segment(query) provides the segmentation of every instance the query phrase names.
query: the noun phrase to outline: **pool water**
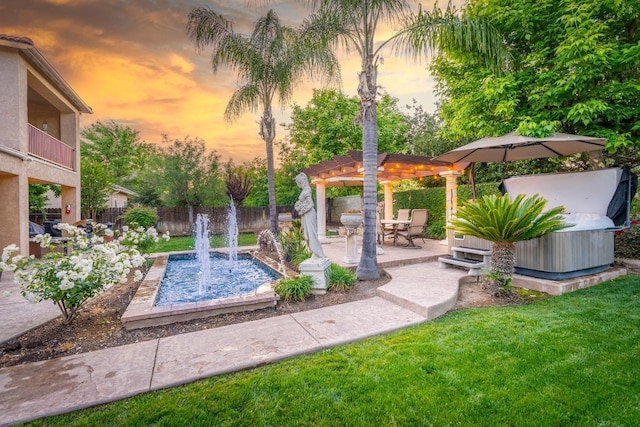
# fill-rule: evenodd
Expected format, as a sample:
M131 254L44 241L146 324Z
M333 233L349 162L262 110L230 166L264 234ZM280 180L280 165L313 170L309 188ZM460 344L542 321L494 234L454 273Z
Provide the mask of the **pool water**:
M253 293L258 287L279 277L277 273L255 260L250 255L238 255L237 265L233 266L223 254L212 252L210 256L210 282L201 293L199 284L200 266L194 254L178 255L170 255L164 277L161 282L154 306L163 306L184 303L204 301L236 296Z

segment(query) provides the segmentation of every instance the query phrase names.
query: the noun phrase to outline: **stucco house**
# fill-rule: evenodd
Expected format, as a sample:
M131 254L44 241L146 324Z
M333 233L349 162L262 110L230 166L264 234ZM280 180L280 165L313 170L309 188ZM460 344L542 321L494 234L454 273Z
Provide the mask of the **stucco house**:
M114 185L112 189L113 191L106 200L106 208L126 208L129 203L129 198L137 195L137 193L125 187ZM61 200L50 190L46 193L47 201L45 207L48 208L57 208L59 209L63 207Z
M0 249L12 243L19 245L23 254L28 254L29 222L28 183L48 183L60 185L62 190L62 222L72 223L80 219L80 135L79 124L81 113L92 114L92 110L77 94L36 48L31 39L0 34Z
M118 185L113 185L113 192L108 199L107 204L109 208L126 208L129 202L129 198L137 195L134 191Z

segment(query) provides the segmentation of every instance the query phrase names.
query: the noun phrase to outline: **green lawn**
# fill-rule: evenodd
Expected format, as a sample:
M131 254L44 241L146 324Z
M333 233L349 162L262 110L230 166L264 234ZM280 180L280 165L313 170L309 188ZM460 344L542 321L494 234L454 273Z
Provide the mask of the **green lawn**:
M330 426L422 426L426 425L523 426L632 426L640 422L640 276L627 276L598 286L524 306L455 311L436 320L393 333L248 371L216 377L188 385L146 394L103 406L37 422L36 425L116 425L139 426L155 425Z
M195 247L195 240L193 236L188 236L186 237L172 237L167 241L160 239L158 243L151 249L151 252L165 252L178 251L193 250ZM256 236L255 233L241 233L238 237L238 246L249 246L257 244ZM227 246L225 235L214 235L210 237L210 244L212 248L218 248Z

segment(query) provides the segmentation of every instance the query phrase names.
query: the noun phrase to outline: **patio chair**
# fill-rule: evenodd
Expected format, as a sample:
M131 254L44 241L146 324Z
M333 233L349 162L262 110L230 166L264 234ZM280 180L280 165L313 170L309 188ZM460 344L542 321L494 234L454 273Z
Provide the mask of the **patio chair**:
M412 209L399 209L397 213L397 219L400 220L409 220L410 218L411 213ZM405 230L407 229L407 225L398 225L397 228L399 230Z
M424 231L427 221L427 209L413 209L411 215L411 221L406 230L396 230L396 238L401 237L406 238L408 242L407 246L412 247L416 247L414 241L414 237L420 237L425 243L424 236Z
M381 219L382 219L381 215L378 211L376 216L377 226L377 242L381 247L384 243L384 241L387 236L394 236L394 241L395 244L395 231L392 226L388 227L381 223Z

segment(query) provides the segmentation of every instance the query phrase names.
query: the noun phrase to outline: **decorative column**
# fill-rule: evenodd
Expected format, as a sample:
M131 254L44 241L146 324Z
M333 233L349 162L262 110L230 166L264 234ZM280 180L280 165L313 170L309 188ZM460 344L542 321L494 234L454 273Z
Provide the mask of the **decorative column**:
M384 182L384 219L393 219L393 190L391 182Z
M315 182L316 186L316 193L317 215L317 225L318 237L320 241L326 240L326 184L324 180L319 180Z
M446 190L446 224L449 225L453 216L454 216L457 211L457 178L463 174L463 171L453 170L447 170L449 171L440 172L439 175L445 177L446 181L445 192ZM451 230L447 229L447 240L450 248L452 245L453 234Z
M357 264L359 261L357 239L357 228L363 223L363 218L361 214L357 213L343 213L341 216L341 222L344 226L346 231L346 241L344 262L348 264Z

